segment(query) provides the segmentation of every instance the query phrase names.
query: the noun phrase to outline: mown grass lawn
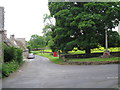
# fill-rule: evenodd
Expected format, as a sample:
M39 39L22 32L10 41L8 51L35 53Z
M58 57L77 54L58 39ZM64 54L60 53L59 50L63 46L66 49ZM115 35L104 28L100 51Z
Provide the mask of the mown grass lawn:
M103 61L119 61L120 59L120 57L112 57L110 58L85 58L73 59L69 59L69 61L76 62L90 62Z

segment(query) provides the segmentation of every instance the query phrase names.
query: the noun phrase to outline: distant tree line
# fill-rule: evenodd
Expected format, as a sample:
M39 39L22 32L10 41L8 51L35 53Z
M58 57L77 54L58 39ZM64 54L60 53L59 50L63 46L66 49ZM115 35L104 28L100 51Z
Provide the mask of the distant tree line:
M34 36L33 34L28 42L28 45L27 46L30 52L31 49L39 48L43 48L46 47L46 42L44 37L42 36L40 36L36 34Z

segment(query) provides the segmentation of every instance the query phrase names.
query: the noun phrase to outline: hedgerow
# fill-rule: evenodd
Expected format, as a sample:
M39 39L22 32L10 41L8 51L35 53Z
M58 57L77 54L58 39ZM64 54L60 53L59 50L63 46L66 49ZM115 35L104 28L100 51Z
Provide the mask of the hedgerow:
M23 58L22 53L23 52L20 48L12 47L14 46L10 47L12 46L6 46L5 44L4 49L4 62L2 66L2 77L4 77L8 76L13 72L17 70L23 62Z

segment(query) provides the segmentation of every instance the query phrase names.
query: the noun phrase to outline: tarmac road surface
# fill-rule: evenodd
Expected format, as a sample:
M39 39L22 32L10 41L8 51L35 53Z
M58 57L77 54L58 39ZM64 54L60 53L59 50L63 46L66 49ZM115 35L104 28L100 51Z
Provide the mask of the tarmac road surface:
M9 77L5 78L2 80L2 84L3 88L113 88L117 86L118 84L118 64L99 65L58 65L53 63L49 61L49 59L40 56L36 56L36 58L34 59L30 59L26 60L25 64L16 72L10 75Z

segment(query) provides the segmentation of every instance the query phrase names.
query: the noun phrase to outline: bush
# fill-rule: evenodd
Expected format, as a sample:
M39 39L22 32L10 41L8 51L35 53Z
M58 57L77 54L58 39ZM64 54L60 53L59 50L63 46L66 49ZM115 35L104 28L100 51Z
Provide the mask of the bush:
M4 48L4 62L2 66L2 77L5 77L11 75L9 74L17 70L23 62L23 58L22 53L23 52L20 48L10 47L9 47L5 45Z
M13 61L13 60L18 62L19 63L23 60L22 51L20 48L11 47L5 46L4 49L4 62L8 62Z
M22 49L16 48L16 52L17 56L16 61L20 64L23 60L22 52L24 51L20 50Z
M10 75L12 73L18 69L23 62L19 63L15 61L11 61L11 62L4 63L2 67L2 77L6 77Z
M15 49L16 48L12 47L5 46L4 49L4 62L8 62L14 60L15 60L17 55L16 54Z
M27 50L28 48L30 54L31 51L31 46L29 45L27 45Z

